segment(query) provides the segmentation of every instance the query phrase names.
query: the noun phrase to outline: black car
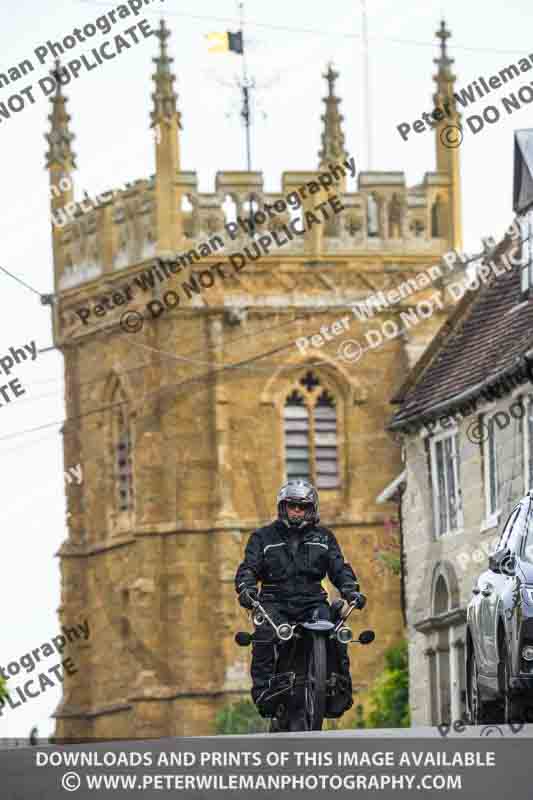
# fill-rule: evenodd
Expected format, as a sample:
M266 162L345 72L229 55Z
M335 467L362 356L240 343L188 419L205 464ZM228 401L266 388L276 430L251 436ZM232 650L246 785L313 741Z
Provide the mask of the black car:
M489 558L489 568L479 576L472 590L472 598L467 608L466 655L466 677L468 713L473 724L505 722L533 721L533 491L530 491L514 508L504 526L494 552Z

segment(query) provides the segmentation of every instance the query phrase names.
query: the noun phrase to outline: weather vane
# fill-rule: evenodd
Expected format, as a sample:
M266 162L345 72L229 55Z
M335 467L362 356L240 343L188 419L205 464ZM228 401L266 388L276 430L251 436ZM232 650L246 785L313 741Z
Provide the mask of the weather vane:
M263 83L259 84L248 73L246 54L250 41L244 34L244 3L239 1L238 7L240 15L240 30L236 32L212 33L207 36L210 43L209 53L232 52L242 56L242 70L241 75L235 75L231 81L225 80L215 74L215 78L219 84L233 89L238 88L241 94L240 106L238 112L245 129L246 153L246 163L248 173L252 168L251 141L251 128L255 115L257 104L255 99L254 90L268 88L278 81L278 76ZM226 113L227 117L233 116L237 110ZM265 119L266 113L260 109L260 113Z

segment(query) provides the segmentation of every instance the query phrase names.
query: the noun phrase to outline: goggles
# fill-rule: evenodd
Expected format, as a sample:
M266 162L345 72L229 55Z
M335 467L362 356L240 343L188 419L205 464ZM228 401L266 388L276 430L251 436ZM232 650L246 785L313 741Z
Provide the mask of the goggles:
M287 503L287 510L297 510L304 511L308 510L311 506L311 504L306 502L290 501L290 499Z

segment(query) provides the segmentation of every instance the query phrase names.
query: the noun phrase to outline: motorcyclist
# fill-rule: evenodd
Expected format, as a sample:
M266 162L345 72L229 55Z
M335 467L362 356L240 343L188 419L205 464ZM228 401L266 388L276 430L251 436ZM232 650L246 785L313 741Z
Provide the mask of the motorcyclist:
M359 592L359 585L354 571L345 560L334 535L330 530L319 525L319 500L317 490L307 480L290 480L281 487L277 497L278 519L252 533L245 549L245 556L236 573L235 586L241 606L247 609L253 608L250 599L259 600L275 623L331 619L326 592L320 583L327 576L347 602L354 602L358 608L364 608L366 597ZM265 695L275 666L274 633L269 625L258 626L254 635L251 674L253 685L251 692L253 700L261 714L261 700ZM342 674L350 681L349 662L346 646L340 645ZM262 583L260 595L257 588L258 580Z

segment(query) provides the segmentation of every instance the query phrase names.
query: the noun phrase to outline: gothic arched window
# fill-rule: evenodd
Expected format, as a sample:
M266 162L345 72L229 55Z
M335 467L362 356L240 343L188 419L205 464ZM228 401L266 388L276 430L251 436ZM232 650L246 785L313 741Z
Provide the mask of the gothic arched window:
M285 455L286 475L287 479L300 478L311 480L318 489L338 488L340 484L337 439L337 413L335 399L321 384L315 374L310 371L300 379L297 387L293 389L285 401L284 410Z
M427 674L426 678L428 718L431 724L449 723L462 718L464 710L465 677L463 616L458 605L459 599L458 581L452 566L444 562L439 562L434 568L430 598L431 615L425 629L427 646L424 651L426 658Z
M133 509L133 477L131 453L131 438L130 429L126 422L123 412L120 410L119 431L119 435L117 443L116 458L116 481L118 492L118 505L119 511L128 511Z
M113 465L116 507L119 512L132 511L134 506L133 471L132 460L132 437L127 405L124 394L118 384L113 397L113 433Z
M449 608L449 594L448 587L443 575L439 575L434 589L433 598L434 611L435 615L444 614Z

